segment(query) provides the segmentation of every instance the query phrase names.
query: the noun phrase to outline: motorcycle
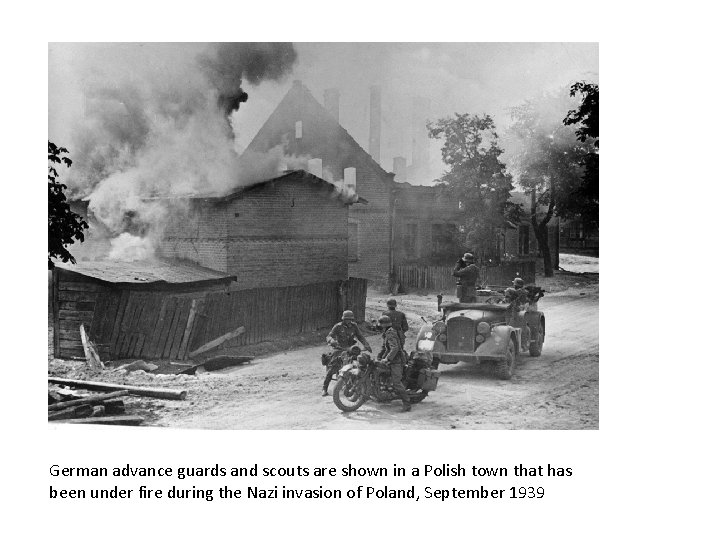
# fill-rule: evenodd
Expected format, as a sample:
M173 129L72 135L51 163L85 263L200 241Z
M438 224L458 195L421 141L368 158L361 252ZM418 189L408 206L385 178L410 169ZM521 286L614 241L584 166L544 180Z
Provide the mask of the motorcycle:
M343 412L352 412L358 410L369 398L384 404L398 398L393 389L390 366L386 361L373 359L368 353L362 352L355 360L341 368L333 393L333 400L336 406ZM437 388L439 372L431 367L432 358L426 353L414 351L410 356L408 361L404 363L403 380L411 404L419 403L432 391ZM408 355L403 351L404 357Z

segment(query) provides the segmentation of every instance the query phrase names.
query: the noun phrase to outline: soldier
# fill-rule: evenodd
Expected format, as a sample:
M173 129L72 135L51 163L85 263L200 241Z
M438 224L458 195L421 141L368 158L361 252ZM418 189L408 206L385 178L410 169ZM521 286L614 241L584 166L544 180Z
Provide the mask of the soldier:
M389 316L384 315L379 318L379 323L383 330L383 344L380 353L377 355L379 360L385 359L390 365L393 388L396 394L401 398L403 403L402 412L406 412L411 410L411 406L407 392L402 382L403 366L403 356L401 352L400 341L397 331L392 326L392 322Z
M474 256L470 253L465 253L462 258L458 260L454 269L452 275L459 278L458 280L457 295L460 302L476 302L476 282L480 274L480 270L474 263Z
M361 342L368 352L372 352L372 349L360 331L352 311L344 311L340 322L333 326L330 332L326 338L327 343L333 348L330 362L328 364L326 377L323 386L323 396L327 396L329 384L335 374L337 374L342 366L342 361L341 357L342 353L355 344L356 340Z
M401 347L404 351L405 339L405 334L409 328L406 316L403 312L396 309L397 305L397 301L392 298L387 300L387 304L388 310L381 315L390 317L392 326L398 333L400 339Z

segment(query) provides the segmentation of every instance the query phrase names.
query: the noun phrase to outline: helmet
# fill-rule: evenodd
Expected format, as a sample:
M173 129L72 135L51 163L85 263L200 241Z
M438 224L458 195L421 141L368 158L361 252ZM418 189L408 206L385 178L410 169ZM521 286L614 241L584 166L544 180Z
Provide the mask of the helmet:
M397 306L397 301L393 298L389 299L388 299L386 303L389 306Z
M468 252L463 255L462 259L467 262L471 262L474 261L474 258L473 254Z
M522 278L518 277L515 277L512 282L514 286L518 287L522 287L524 286L524 282Z
M348 311L344 311L342 315L342 320L356 320L352 311L346 310Z
M389 316L384 315L379 318L378 322L380 326L384 328L389 327L392 325L391 320Z

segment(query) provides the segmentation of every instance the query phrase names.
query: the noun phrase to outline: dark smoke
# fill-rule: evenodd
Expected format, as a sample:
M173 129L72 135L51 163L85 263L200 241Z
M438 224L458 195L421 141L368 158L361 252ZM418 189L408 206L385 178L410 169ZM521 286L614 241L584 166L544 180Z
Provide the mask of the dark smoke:
M240 87L244 79L250 84L256 85L265 80L279 80L291 70L297 59L297 54L292 43L221 43L216 45L215 50L213 54L203 56L200 60L210 83L218 90L218 104L222 111L227 115L238 108L240 104L247 101L249 95Z

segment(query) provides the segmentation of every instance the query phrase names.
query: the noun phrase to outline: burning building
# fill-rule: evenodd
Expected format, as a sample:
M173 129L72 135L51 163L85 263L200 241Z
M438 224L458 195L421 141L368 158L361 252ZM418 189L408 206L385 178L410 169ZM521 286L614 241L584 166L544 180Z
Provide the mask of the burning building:
M347 258L350 276L386 283L392 271L390 243L391 233L391 210L393 183L393 174L385 171L353 138L339 123L339 97L336 91L325 92L327 108L322 106L301 82L296 81L246 149L246 156L265 154L282 145L286 154L322 160L322 175L325 179L342 185L345 189L354 191L368 203L350 207L347 222L341 226L348 238Z
M360 320L365 318L366 280L348 278L348 214L351 204L366 202L356 195L305 171L291 171L281 176L237 189L219 197L187 197L180 206L175 198L156 199L155 203L185 210L168 220L154 256L144 261L78 261L78 265L60 265L53 271L53 305L56 357L81 356L82 348L79 327L82 323L106 359L140 358L187 361L187 356L205 344L230 336L223 345L240 346L326 327L338 321L343 309L353 309Z

